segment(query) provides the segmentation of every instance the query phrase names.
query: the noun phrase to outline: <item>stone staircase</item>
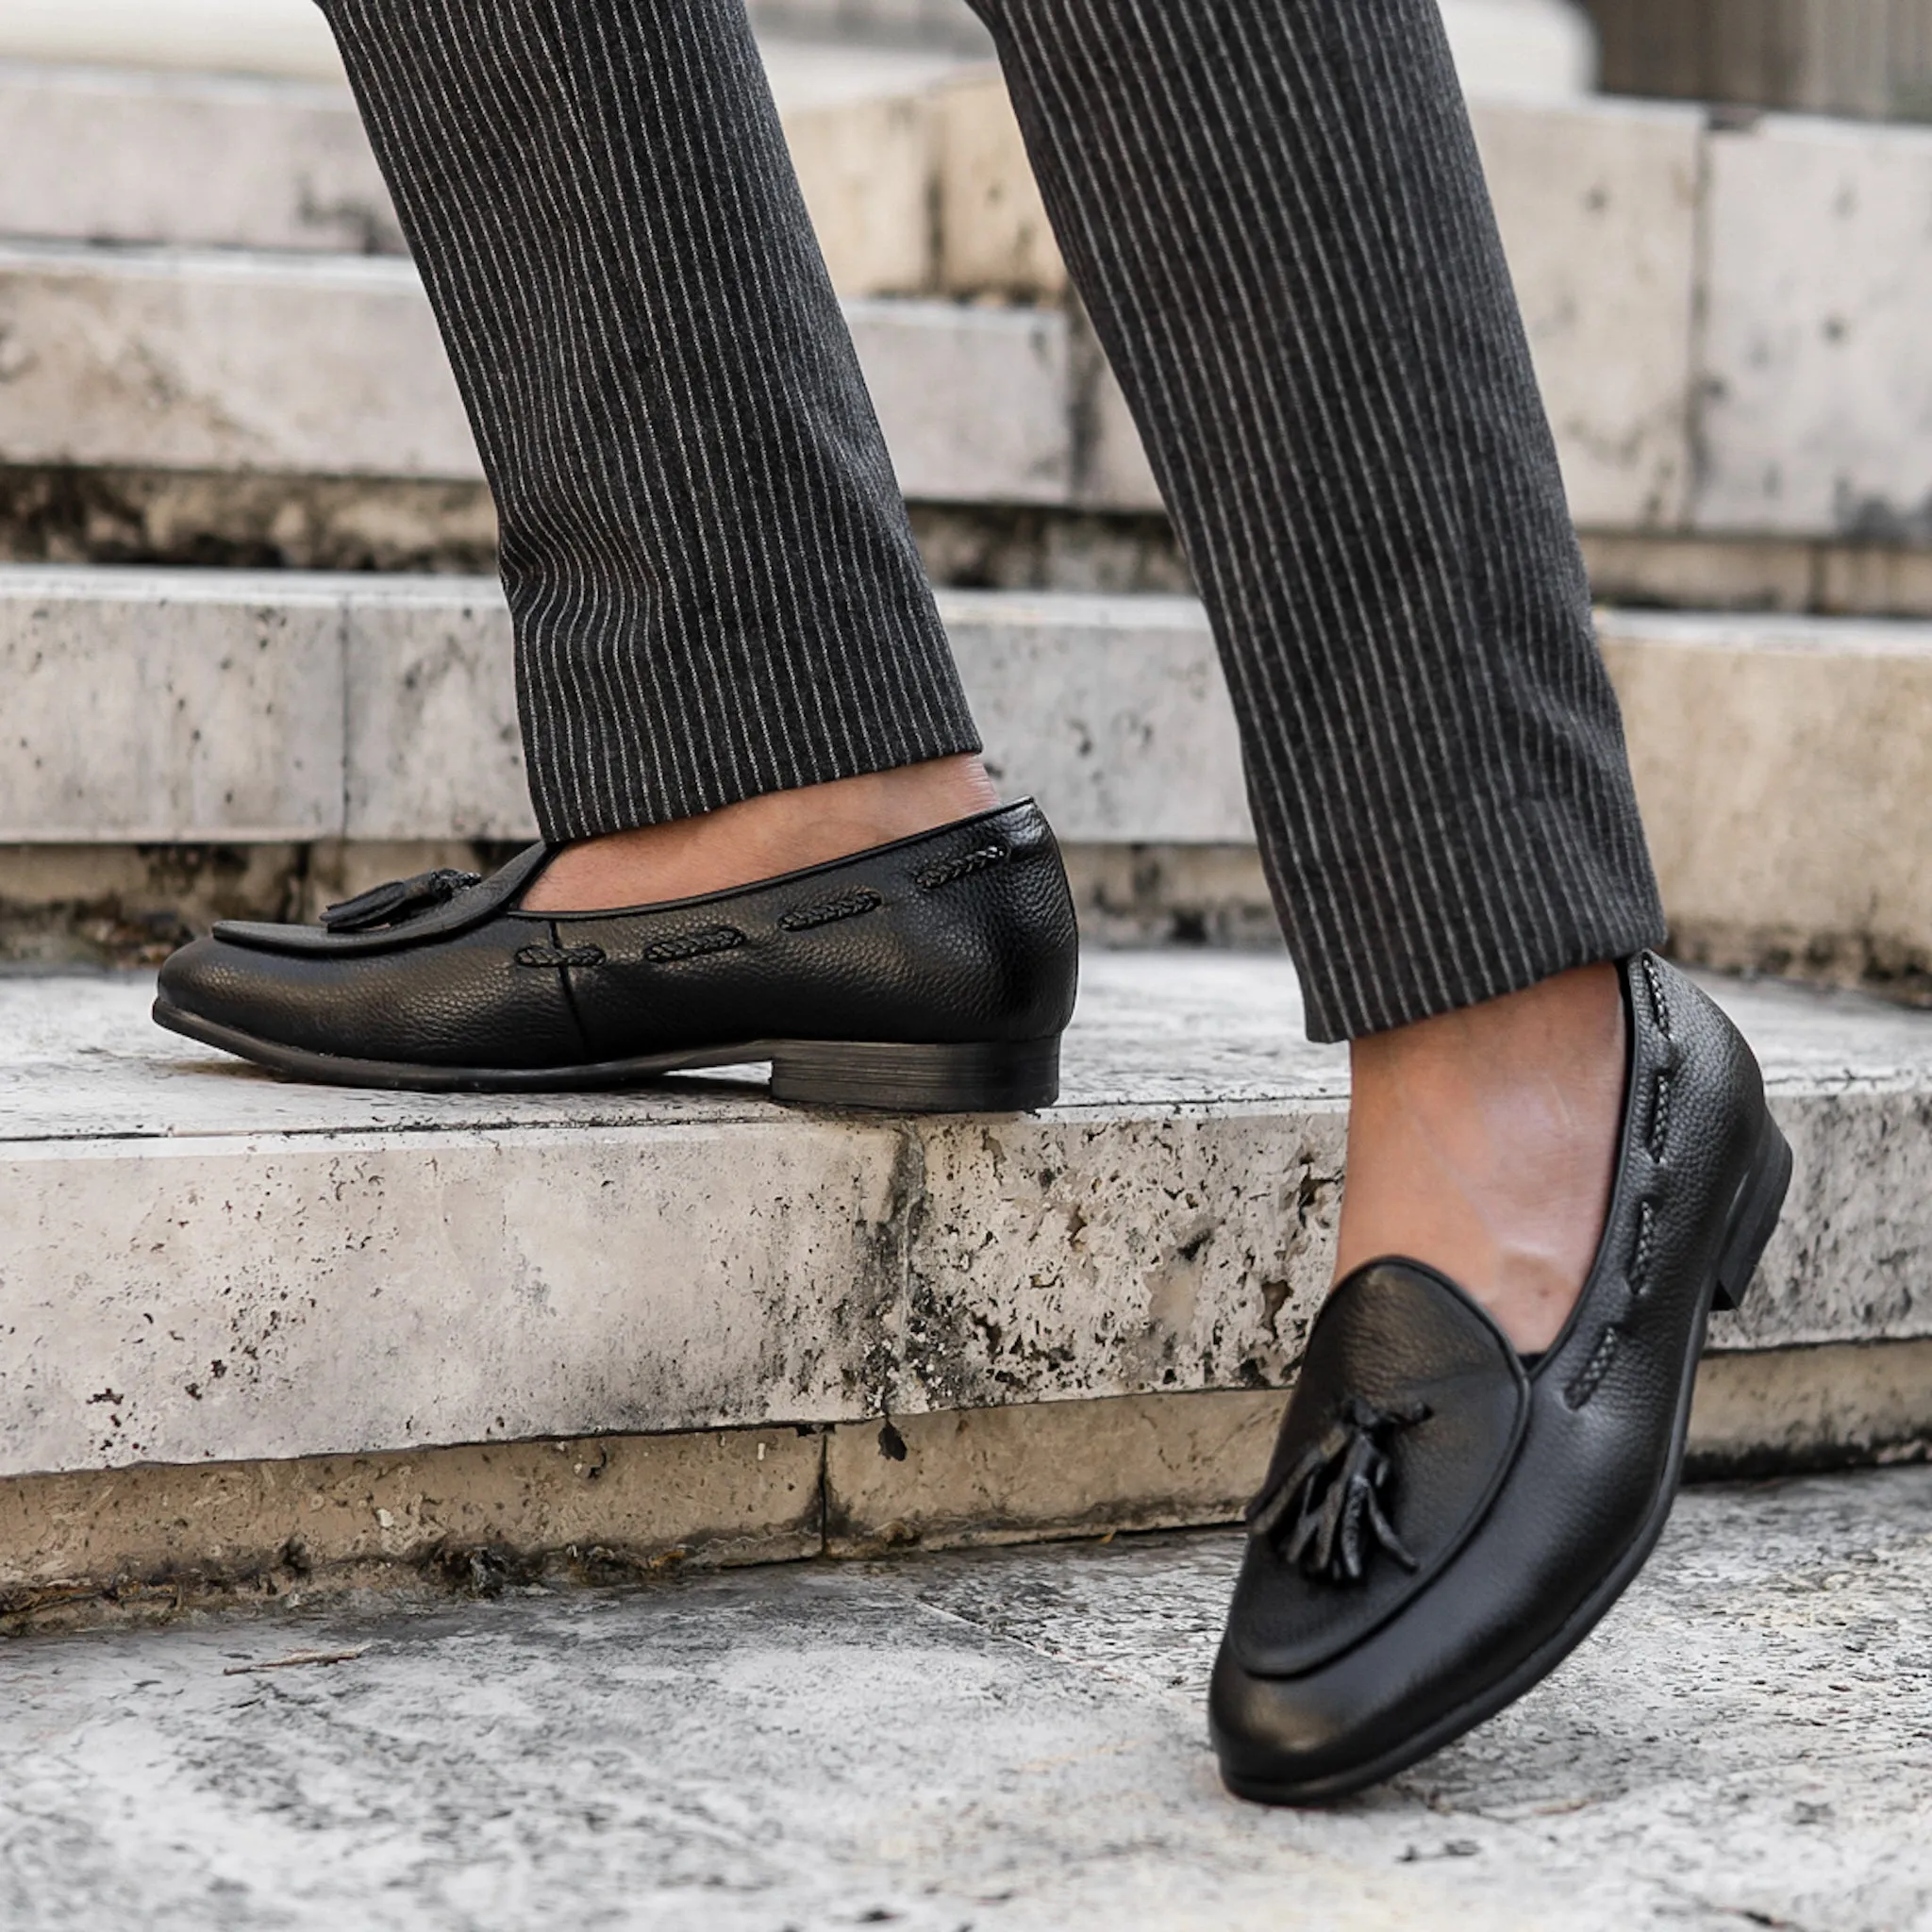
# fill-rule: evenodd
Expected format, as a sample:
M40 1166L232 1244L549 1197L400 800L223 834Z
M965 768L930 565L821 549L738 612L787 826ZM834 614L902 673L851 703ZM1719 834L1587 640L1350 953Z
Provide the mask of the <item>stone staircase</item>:
M690 1081L633 1095L425 1098L290 1087L153 1033L144 977L0 979L0 1290L12 1367L0 1390L0 1622L110 1596L263 1591L312 1576L562 1565L605 1574L672 1560L748 1560L1224 1520L1259 1477L1287 1380L1327 1278L1345 1119L1345 1058L1300 1041L1294 976L1280 958L1201 951L1092 954L1058 1107L1024 1118L860 1120L774 1109L753 1080ZM1731 1474L1909 1452L1932 1421L1932 1296L1926 1292L1932 1025L1860 997L1722 982L1716 989L1757 1043L1800 1166L1790 1208L1744 1311L1717 1322L1693 1435L1694 1466Z
M1091 951L1060 1106L1019 1120L858 1120L774 1109L749 1073L625 1096L430 1100L284 1086L151 1029L141 964L221 912L295 914L399 871L483 858L531 835L477 459L416 278L343 96L325 86L12 66L0 71L0 1307L14 1371L0 1381L0 1614L20 1621L329 1578L610 1571L1219 1520L1252 1484L1327 1270L1341 1169L1346 1062L1299 1041L1295 981L1272 935L1217 662L1181 570L1119 392L1066 294L1001 94L981 78L787 114L802 170L1001 782L1041 796L1067 841ZM1599 589L1605 637L1682 957L1922 997L1932 986L1932 367L1906 232L1932 172L1932 136L1780 122L1717 130L1694 110L1583 103L1482 108L1481 131ZM1800 1179L1753 1303L1716 1329L1695 1422L1696 1466L1737 1472L1908 1454L1932 1435L1932 1019L1847 991L1713 981L1764 1055ZM1097 941L1235 941L1108 952Z
M516 721L508 614L492 578L0 565L0 675L8 693L8 761L0 767L0 846L285 848L308 855L300 912L462 844L534 838ZM1633 760L1681 956L1708 965L1760 968L1918 995L1932 990L1932 845L1921 828L1932 769L1932 624L1758 614L1604 609L1599 634L1624 708ZM945 591L941 605L997 779L1039 796L1069 847L1090 921L1119 937L1157 938L1180 908L1241 909L1243 931L1266 920L1257 870L1233 870L1253 845L1231 709L1204 615L1189 597ZM1163 874L1139 900L1125 880L1138 858ZM292 871L256 899L283 904Z
M1690 544L1709 581L1697 600L1783 603L1816 591L1853 608L1889 600L1846 566L1800 583L1791 558L1810 548L1914 550L1895 573L1924 610L1932 375L1919 325L1932 279L1918 244L1918 210L1932 183L1932 131L1770 117L1740 129L1677 106L1583 101L1563 106L1478 105L1476 120L1579 524L1629 577L1639 539L1663 558ZM42 70L0 69L0 104L27 160L0 184L0 303L5 318L4 466L475 481L477 463L420 292L345 97L309 85ZM924 501L1151 511L1158 503L1110 381L1063 308L1065 281L998 82L974 70L923 93L793 110L786 122L837 285L853 300L905 299L855 311L862 353L909 497ZM1721 582L1712 545L1757 560ZM180 155L179 168L142 169L151 152ZM87 138L101 122L128 129L125 141Z

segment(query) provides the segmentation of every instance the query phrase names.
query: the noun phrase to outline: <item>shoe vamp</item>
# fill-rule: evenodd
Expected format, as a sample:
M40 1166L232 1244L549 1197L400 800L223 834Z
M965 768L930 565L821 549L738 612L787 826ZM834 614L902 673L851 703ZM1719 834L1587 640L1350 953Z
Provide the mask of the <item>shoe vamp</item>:
M1338 1291L1315 1326L1265 1489L1275 1506L1248 1552L1227 1627L1230 1647L1245 1668L1263 1676L1289 1677L1309 1673L1365 1638L1431 1583L1476 1524L1512 1463L1526 1420L1530 1391L1510 1347L1491 1322L1441 1277L1411 1264L1392 1260L1357 1273ZM1345 1426L1351 1409L1371 1424L1366 1435Z
M339 1058L402 1064L510 1069L578 1064L585 1052L559 971L533 971L515 960L520 946L546 936L543 925L498 922L476 932L408 950L349 958L280 954L209 940L175 957L163 970L161 995L196 1016L263 1041Z
M1555 1390L1541 1389L1512 1472L1480 1525L1423 1594L1352 1647L1298 1677L1268 1677L1246 1670L1230 1636L1216 1674L1216 1727L1235 1759L1250 1757L1278 1776L1285 1763L1307 1779L1342 1772L1378 1757L1481 1696L1557 1639L1641 1536L1667 1471L1668 1439L1652 1424L1643 1441L1606 1441L1607 1416L1577 1416Z

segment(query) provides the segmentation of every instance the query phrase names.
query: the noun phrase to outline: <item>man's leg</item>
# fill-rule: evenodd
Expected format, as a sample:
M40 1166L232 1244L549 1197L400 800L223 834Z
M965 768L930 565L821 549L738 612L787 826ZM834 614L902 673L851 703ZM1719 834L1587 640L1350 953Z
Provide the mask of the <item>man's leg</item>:
M1058 233L1143 432L1214 622L1241 720L1256 820L1316 1034L1351 1039L1355 1079L1338 1285L1313 1326L1259 1496L1210 1691L1210 1728L1229 1788L1269 1803L1327 1802L1390 1777L1484 1720L1547 1674L1602 1617L1654 1546L1672 1503L1707 1310L1744 1289L1778 1215L1791 1166L1749 1049L1711 1001L1649 954L1661 916L1552 444L1434 0L977 0L994 28Z
M1663 924L1627 770L1618 710L1594 643L1590 597L1511 287L1435 0L976 0L995 35L1044 195L1076 283L1130 402L1215 626L1237 706L1257 829L1316 1037L1357 1042L1341 1272L1377 1253L1418 1254L1488 1299L1520 1346L1542 1348L1562 1324L1598 1242L1624 1082L1621 995L1609 961L1659 940Z
M720 889L928 828L992 804L974 733L850 341L808 219L741 0L625 0L585 9L518 0L478 8L450 0L323 0L443 332L500 513L502 573L516 628L519 698L533 799L546 839L575 841L526 896L533 909L620 905Z

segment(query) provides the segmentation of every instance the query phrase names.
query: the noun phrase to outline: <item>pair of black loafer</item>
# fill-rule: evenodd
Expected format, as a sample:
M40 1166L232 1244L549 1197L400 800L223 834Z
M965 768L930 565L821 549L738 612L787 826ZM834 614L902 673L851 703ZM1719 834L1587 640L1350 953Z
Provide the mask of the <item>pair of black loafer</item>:
M1392 1257L1359 1270L1337 1289L1317 1322L1261 1496L1213 1680L1210 1721L1225 1780L1238 1794L1273 1803L1323 1803L1390 1776L1483 1720L1541 1678L1594 1626L1641 1566L1664 1524L1677 1484L1692 1386L1709 1308L1736 1302L1777 1221L1791 1166L1748 1048L1711 1001L1662 962L1643 954L1623 964L1630 1047L1626 1108L1611 1204L1596 1263L1565 1332L1541 1360L1526 1366L1479 1303L1432 1269ZM916 1110L1005 1110L1050 1104L1075 986L1077 935L1064 874L1046 822L1029 802L740 891L635 910L545 916L520 908L550 853L535 846L491 879L431 874L335 908L324 928L225 924L164 966L155 1017L190 1037L305 1078L384 1087L533 1089L622 1084L677 1069L770 1059L779 1099Z

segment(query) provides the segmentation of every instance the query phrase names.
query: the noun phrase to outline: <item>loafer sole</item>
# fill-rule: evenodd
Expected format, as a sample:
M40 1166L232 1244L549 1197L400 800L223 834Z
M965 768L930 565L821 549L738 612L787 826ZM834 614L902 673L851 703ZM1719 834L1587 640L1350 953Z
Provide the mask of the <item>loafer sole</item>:
M782 1040L756 1040L588 1064L535 1069L509 1069L386 1062L325 1054L249 1035L157 999L152 1014L157 1024L175 1033L300 1080L329 1085L428 1092L598 1091L649 1084L665 1074L769 1060L773 1099L797 1105L917 1112L1013 1112L1047 1108L1058 1097L1059 1037L1035 1041L932 1043Z
M1791 1176L1793 1158L1786 1140L1767 1112L1749 1173L1738 1191L1724 1244L1707 1288L1693 1346L1687 1353L1671 1452L1664 1477L1642 1529L1615 1568L1556 1635L1509 1674L1381 1757L1324 1778L1304 1782L1256 1781L1223 1772L1224 1785L1234 1795L1261 1804L1306 1807L1335 1804L1400 1774L1493 1716L1552 1673L1601 1622L1648 1560L1666 1524L1678 1491L1694 1386L1711 1308L1736 1308L1777 1224Z

